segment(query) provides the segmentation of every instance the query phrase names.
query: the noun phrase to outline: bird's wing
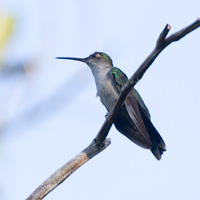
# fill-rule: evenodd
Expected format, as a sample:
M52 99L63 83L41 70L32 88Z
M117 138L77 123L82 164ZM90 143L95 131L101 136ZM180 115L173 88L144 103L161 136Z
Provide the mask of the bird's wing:
M113 67L112 73L116 82L118 86L117 87L120 92L121 89L127 81L128 79L126 75L119 69L115 67L114 69ZM133 88L130 92L134 96L135 96L138 102L140 107L146 116L146 117L150 119L150 114L148 109L144 103L141 97L137 91L137 90Z
M151 144L151 141L148 133L145 126L143 119L141 115L141 111L143 111L148 118L150 118L150 116L149 112L140 96L136 90L134 89L132 89L127 96L125 101L125 105L129 115L133 121L140 134L144 137L147 142ZM112 71L113 76L117 84L117 89L120 91L123 86L127 81L128 79L126 75L119 69L118 68L114 68Z

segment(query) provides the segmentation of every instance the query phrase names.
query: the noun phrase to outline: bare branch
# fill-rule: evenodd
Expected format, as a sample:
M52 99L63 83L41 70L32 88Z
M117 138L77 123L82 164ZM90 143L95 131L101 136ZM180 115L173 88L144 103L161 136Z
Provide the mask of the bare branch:
M164 29L161 33L157 41L157 48L161 47L159 45L163 44L165 40L167 35L171 28L171 26L167 24Z
M36 189L27 199L28 200L40 200L42 199L50 192L60 184L67 178L76 170L90 159L102 151L108 146L111 144L111 140L108 138L100 145L96 145L96 143L94 141L85 149L68 162L60 168L54 173Z
M142 77L146 71L160 53L166 47L173 42L178 40L182 38L186 35L199 27L200 27L200 18L195 21L195 22L183 29L173 34L167 38L165 38L167 35L171 27L168 25L165 26L158 39L155 48L146 59L140 66L138 69L122 88L118 99L115 103L107 118L106 119L98 133L95 139L97 143L102 143L100 142L104 141L108 134L108 132L120 109L126 97L129 92L136 84Z
M173 34L166 39L166 44L165 44L166 46L172 43L173 42L177 41L184 37L186 35L199 27L200 27L200 18L198 18L195 22L179 31Z

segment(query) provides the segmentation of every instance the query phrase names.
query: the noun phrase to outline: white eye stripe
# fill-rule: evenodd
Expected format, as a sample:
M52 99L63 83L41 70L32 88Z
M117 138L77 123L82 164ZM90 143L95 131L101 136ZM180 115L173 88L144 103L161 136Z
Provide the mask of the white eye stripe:
M101 55L97 53L96 55L95 53L95 57L101 57Z

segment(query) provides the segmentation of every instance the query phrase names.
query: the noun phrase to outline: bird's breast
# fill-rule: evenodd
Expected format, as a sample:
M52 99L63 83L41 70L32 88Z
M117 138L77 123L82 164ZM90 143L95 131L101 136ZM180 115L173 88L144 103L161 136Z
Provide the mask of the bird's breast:
M106 78L103 80L98 84L96 84L97 86L97 96L99 96L102 102L106 107L109 111L111 110L115 102L118 97L118 94L115 87L112 79L110 78Z

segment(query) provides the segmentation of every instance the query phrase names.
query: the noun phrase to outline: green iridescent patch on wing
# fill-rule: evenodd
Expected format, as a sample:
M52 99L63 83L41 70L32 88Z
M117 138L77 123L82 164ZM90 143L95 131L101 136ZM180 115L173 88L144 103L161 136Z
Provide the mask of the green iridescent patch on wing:
M127 81L128 79L126 75L119 69L117 68L113 68L112 73L115 80L117 84L118 84L122 87Z
M112 74L117 84L117 88L118 88L120 92L120 90L124 85L127 81L128 79L126 75L119 69L117 68L113 68L112 70ZM150 119L150 115L148 110L141 97L137 91L133 88L130 92L130 94L132 94L137 100L137 101L142 109L146 116Z

